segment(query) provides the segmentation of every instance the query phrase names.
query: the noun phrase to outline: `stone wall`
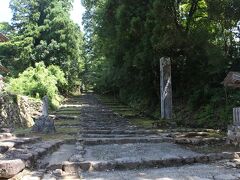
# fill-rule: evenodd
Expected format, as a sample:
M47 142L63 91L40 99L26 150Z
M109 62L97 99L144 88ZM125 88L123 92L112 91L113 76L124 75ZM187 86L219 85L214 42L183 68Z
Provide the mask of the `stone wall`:
M14 128L19 127L29 127L33 126L34 122L33 118L38 115L41 109L41 101L25 96L21 96L7 93L1 93L0 96L0 127Z

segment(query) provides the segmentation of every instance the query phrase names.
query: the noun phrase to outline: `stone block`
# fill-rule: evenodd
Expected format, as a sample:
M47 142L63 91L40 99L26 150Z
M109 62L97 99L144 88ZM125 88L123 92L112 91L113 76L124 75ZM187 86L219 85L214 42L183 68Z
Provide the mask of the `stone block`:
M209 161L209 159L207 155L199 155L194 157L196 163L205 163Z
M91 162L82 162L78 164L80 165L79 166L81 170L86 171L90 170L92 165Z
M66 172L67 173L73 173L78 172L79 168L80 168L80 164L75 162L73 162L65 161L62 166L62 170Z
M0 178L10 178L16 175L25 168L25 164L22 160L18 159L14 160L0 160Z
M190 164L194 163L195 160L194 157L190 156L186 157L181 157L182 161L182 163L186 164Z
M211 162L218 160L218 157L216 153L211 153L207 155L209 159L210 163Z
M63 172L62 169L55 169L53 172L54 175L57 176L62 176Z
M240 157L235 153L229 152L223 152L222 154L221 152L223 159L232 159L236 157L236 158Z
M0 153L4 153L10 148L8 146L0 146Z
M92 164L92 169L98 171L102 171L111 170L116 168L116 163L114 162L110 162L112 161L108 162L110 161L101 161L103 162L93 163Z
M51 170L62 169L62 164L50 164L52 165L48 165L47 168L49 170Z

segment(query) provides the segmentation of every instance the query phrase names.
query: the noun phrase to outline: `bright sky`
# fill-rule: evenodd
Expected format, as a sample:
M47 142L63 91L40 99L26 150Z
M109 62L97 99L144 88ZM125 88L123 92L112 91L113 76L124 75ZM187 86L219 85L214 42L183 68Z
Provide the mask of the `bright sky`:
M83 6L81 4L81 0L74 0L73 6L73 10L71 12L71 17L74 22L80 25L82 30L83 30L82 25L82 16L85 10ZM10 0L0 0L0 5L1 9L0 14L0 22L10 22L12 17L12 13L10 7L9 9L9 4Z

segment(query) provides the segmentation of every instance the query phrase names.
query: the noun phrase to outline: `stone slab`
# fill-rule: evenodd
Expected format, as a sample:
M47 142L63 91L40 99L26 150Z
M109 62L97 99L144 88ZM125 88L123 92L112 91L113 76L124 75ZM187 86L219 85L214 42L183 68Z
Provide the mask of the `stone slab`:
M75 151L75 145L71 144L64 144L60 146L59 149L48 156L47 156L43 159L41 161L42 164L47 164L47 167L45 168L53 170L54 169L62 169L62 162L67 161L72 155Z
M200 154L184 148L178 145L170 143L138 143L134 144L120 144L103 145L89 146L85 146L86 154L84 155L84 159L88 161L98 161L113 160L121 158L128 158L143 159L141 158L147 159L151 159L151 160L164 158L170 156L193 156L200 155Z

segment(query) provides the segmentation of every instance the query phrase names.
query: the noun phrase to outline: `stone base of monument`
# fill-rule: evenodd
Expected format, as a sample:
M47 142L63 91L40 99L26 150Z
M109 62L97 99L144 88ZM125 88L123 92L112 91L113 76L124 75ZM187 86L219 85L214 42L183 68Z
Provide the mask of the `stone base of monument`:
M48 97L46 96L44 96L42 102L43 102L42 109L42 115L40 117L39 116L35 122L34 127L33 125L32 130L33 132L42 133L52 134L56 132L56 130L54 124L54 119L49 116L48 111Z
M228 144L240 145L240 125L230 125L232 126L228 126L227 141Z
M48 116L45 116L43 115L39 117L35 122L34 127L33 125L32 130L33 132L42 133L52 134L56 132L56 130L54 124L54 120Z

